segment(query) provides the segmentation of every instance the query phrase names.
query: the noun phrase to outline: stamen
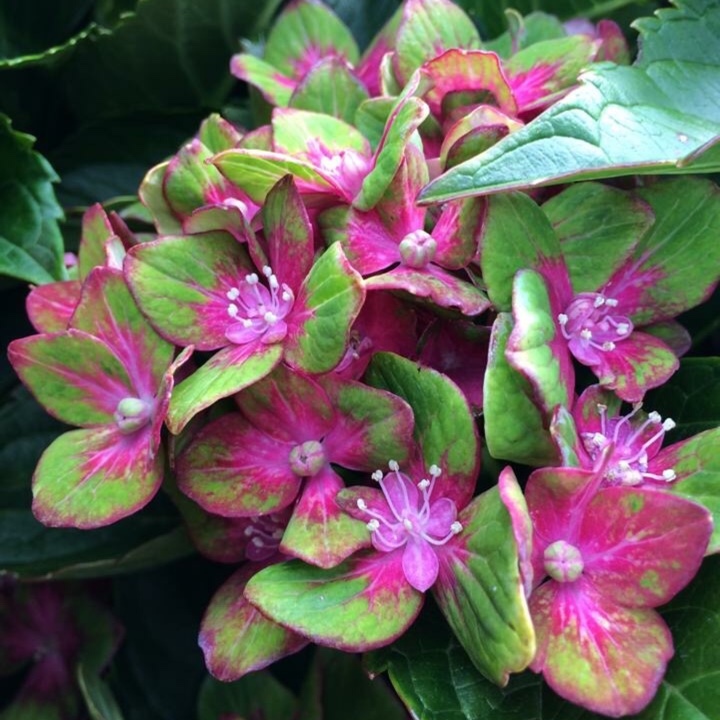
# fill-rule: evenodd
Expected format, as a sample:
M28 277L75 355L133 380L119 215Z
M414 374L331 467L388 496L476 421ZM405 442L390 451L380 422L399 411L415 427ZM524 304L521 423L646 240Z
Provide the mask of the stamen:
M651 411L648 415L648 419L651 423L656 424L661 422L662 420L661 415L656 411Z
M380 482L383 478L383 473L381 470L377 470L372 473L371 478L376 482Z
M413 525L411 521L407 518L406 518L404 519L403 519L402 523L406 530L411 531L413 530Z
M235 300L239 297L240 293L238 288L231 288L226 294L227 299L231 301Z
M239 310L236 304L231 303L228 307L227 311L229 316L234 319L238 317Z
M584 340L591 340L592 338L592 331L587 328L583 328L580 333L581 338Z
M610 298L606 298L605 300L605 304L610 307L617 307L618 303L617 299Z
M257 274L253 273L252 273L245 276L245 282L250 285L255 285L259 282L259 278Z
M607 341L602 344L602 350L607 351L611 351L615 350L616 346L614 342L610 341Z
M598 308L605 304L605 299L602 295L598 295L595 299L593 304L595 308Z
M284 302L288 302L292 299L292 295L289 291L285 290L281 295L282 299Z
M358 508L362 511L367 511L368 507L366 503L362 498L358 498L356 504Z
M277 322L278 318L275 314L269 311L264 314L263 318L267 323L271 325Z
M455 534L459 534L463 529L463 528L462 524L458 521L454 521L451 526L451 531Z
M430 475L436 478L440 476L442 471L441 470L437 465L433 464L434 465L431 465L428 471Z
M671 418L667 418L662 422L662 427L665 432L667 432L675 428L676 427L676 423Z
M418 484L418 488L422 491L427 489L430 485L430 481L427 479L422 479Z
M271 267L267 265L263 266L262 271L265 276L269 278L271 277L273 273Z
M618 334L625 335L630 329L629 325L626 323L619 323L616 327Z
M271 290L275 290L279 289L279 283L276 276L273 274L268 277L268 283Z
M371 519L366 525L366 526L371 532L375 532L376 531L380 528L380 524L378 520L376 519Z
M662 473L663 479L669 482L674 481L677 477L676 472L671 468L665 469Z
M390 460L388 463L389 469L394 472L397 472L399 469L399 464L394 460Z
M561 326L565 326L568 322L569 320L568 315L564 314L565 313L560 313L558 316L558 321Z

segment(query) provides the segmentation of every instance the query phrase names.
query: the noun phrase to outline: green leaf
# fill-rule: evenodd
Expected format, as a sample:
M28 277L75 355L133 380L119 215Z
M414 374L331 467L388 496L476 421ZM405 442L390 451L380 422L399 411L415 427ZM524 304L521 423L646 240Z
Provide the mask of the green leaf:
M3 29L0 35L0 60L8 60L20 58L24 56L39 53L66 40L69 35L76 31L94 4L96 0L40 0L29 4L23 0L8 0L0 5L0 25Z
M506 14L507 10L514 10L523 16L540 8L547 13L558 16L561 20L566 20L576 17L584 17L597 20L607 16L611 12L636 2L638 0L541 0L495 0L491 3L484 0L456 0L457 4L464 8L471 18L477 22L485 32L483 36L494 37L507 29L508 21Z
M366 381L373 386L388 390L407 401L412 408L415 418L415 439L422 448L426 467L444 462L447 474L471 477L474 483L478 464L479 444L474 420L466 399L459 389L446 375L391 353L376 353L373 358L366 374Z
M562 252L575 292L593 292L605 285L615 271L624 263L643 235L653 223L653 213L648 205L629 194L599 183L580 183L571 186L544 204L541 208L550 221L562 247Z
M166 561L153 541L164 536L178 525L177 518L167 513L151 509L121 521L112 526L95 530L55 529L46 528L35 519L29 509L3 508L0 512L0 569L27 577L90 577L114 574L124 569L123 558L131 556L136 551L141 553L144 546L153 547L153 555L147 559L147 566Z
M676 427L666 435L666 443L681 440L720 425L720 357L709 357L707 358L688 358L681 360L679 369L665 385L648 393L645 400L645 407L657 411L664 417L671 417L676 423Z
M6 275L39 285L67 278L63 263L63 244L57 221L64 217L55 197L52 184L59 179L48 162L39 154L32 150L34 137L12 130L10 119L0 113L0 275Z
M482 154L455 167L428 186L420 196L424 202L436 202L472 195L585 179L638 174L709 172L720 170L719 132L720 112L714 100L720 91L720 2L716 0L677 0L678 8L659 10L656 18L645 18L636 22L641 35L641 53L632 68L602 62L586 73L580 86L518 132L513 133Z
M263 720L292 720L295 716L296 700L290 691L267 672L258 672L231 683L221 682L211 677L206 678L201 688L198 700L198 720L215 720L234 713L242 717L253 717L261 713Z
M437 612L427 612L405 636L390 647L386 656L390 680L402 700L417 720L541 720L539 691L540 679L535 674L527 673L513 677L505 688L500 688L482 676L475 668L467 655Z
M451 545L443 558L442 570L433 591L435 598L456 635L478 669L491 680L500 685L506 685L510 673L524 670L531 661L535 652L535 636L524 592L511 518L496 486L476 498L462 512L459 518L464 528L460 539L462 549L457 551Z
M556 452L546 427L547 422L538 406L533 402L531 386L523 376L509 365L505 355L508 339L513 329L512 318L509 313L500 313L494 323L490 341L488 362L484 384L484 425L487 448L493 457L541 467L556 464Z
M367 720L367 718L382 718L382 720L405 720L406 714L401 704L386 683L380 678L369 678L363 669L358 657L327 648L317 647L313 663L306 677L302 688L299 715L298 720ZM352 696L352 703L347 702Z
M16 387L0 408L0 465L3 469L3 480L0 489L0 506L7 508L16 504L26 506L30 500L30 484L33 471L43 451L65 428L62 424L55 420L36 402L24 387Z

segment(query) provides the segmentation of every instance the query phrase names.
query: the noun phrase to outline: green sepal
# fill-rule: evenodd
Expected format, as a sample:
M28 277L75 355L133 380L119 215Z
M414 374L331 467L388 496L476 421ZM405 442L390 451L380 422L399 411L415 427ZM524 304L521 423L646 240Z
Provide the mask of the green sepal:
M315 64L298 85L289 101L289 107L331 115L348 123L353 122L358 107L368 98L368 94L361 82L351 73L346 64L333 56Z
M166 161L153 167L147 172L140 185L138 193L143 204L149 211L159 233L164 235L182 234L182 224L176 216L165 198L163 187L165 175L170 161Z
M350 327L359 313L365 298L365 288L361 277L348 262L339 243L334 243L315 263L301 288L293 309L292 324L285 342L285 361L294 368L316 374L331 371L340 361L345 351Z
M501 498L498 488L494 487L476 498L460 514L459 519L463 527L462 534L442 552L441 570L433 590L433 594L456 636L479 671L498 685L506 685L510 672L519 672L527 667L535 654L535 636L523 588L523 579L520 572L518 550L510 515Z
M500 313L494 323L490 340L488 360L484 383L483 401L485 438L488 450L493 457L540 467L554 465L557 460L557 454L548 432L544 415L532 399L532 389L528 381L519 373L511 367L506 358L505 350L513 327L512 316L508 313Z
M654 215L650 207L636 196L599 183L591 182L572 185L542 205L542 209L550 221L559 240L574 292L594 292L605 285L616 270L626 262L642 237L653 223Z
M497 310L505 312L511 310L513 281L517 271L525 268L540 269L547 266L556 267L562 263L561 246L547 218L531 198L521 192L493 196L487 199L487 208L480 241L480 265L489 296Z
M224 348L218 352L188 378L174 388L166 420L170 432L177 435L197 413L209 407L218 400L236 393L264 377L279 363L282 356L282 345L256 343L251 345L231 346Z
M410 586L404 576L401 566L401 554L396 552L384 554L371 551L357 555L332 569L323 570L295 560L271 566L256 574L248 583L244 595L269 618L323 645L353 652L370 649L386 645L400 635L412 622L420 611L423 601L423 595Z

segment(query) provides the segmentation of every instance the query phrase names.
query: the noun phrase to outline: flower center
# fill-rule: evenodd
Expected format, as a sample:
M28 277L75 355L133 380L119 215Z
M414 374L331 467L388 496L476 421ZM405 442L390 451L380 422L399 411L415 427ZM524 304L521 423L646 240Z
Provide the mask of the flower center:
M603 486L621 485L626 486L637 486L648 480L652 481L673 482L677 476L672 468L663 469L661 474L648 472L649 460L658 453L665 433L675 427L675 422L669 418L663 420L657 412L650 412L642 423L634 421L642 407L642 403L636 403L629 415L607 418L607 406L599 404L600 432L582 434L583 444L591 459L595 461L609 444L613 444L613 451L604 475Z
M279 548L287 521L287 517L281 513L273 513L268 515L252 518L243 533L249 540L245 550L245 554L248 560L261 561L273 555Z
M559 582L572 582L578 579L582 573L584 568L584 564L581 553L578 548L562 540L553 543L546 548L544 554L544 566L545 570L550 577Z
M258 275L254 273L247 275L238 287L231 288L225 295L229 301L227 312L232 321L225 331L226 339L235 344L245 344L259 339L266 344L276 343L284 339L287 333L287 324L284 320L293 307L294 297L292 290L285 284L281 285L269 266L263 266L263 274L267 281L267 287L261 283Z
M316 475L326 464L327 460L321 443L317 441L308 441L294 447L291 451L289 457L290 468L296 475L304 477L310 477Z
M390 511L390 517L369 508L364 500L357 499L357 507L371 518L366 524L372 535L372 542L376 549L386 552L399 548L406 544L411 537L436 546L444 545L454 536L462 531L462 524L456 520L457 510L454 502L445 497L430 503L435 481L442 471L434 464L428 470L431 479L422 479L416 486L405 473L400 473L398 463L392 460L388 463L391 472L385 475L379 469L371 476L380 486Z
M406 266L416 269L421 269L434 260L437 249L437 242L430 234L422 230L417 230L405 236L399 245L399 250L402 262Z
M152 404L136 397L126 397L119 401L114 414L115 421L122 434L130 434L140 429L149 423L152 412Z
M562 334L569 341L572 353L582 362L594 363L597 359L597 351L605 352L615 350L616 343L630 336L634 328L631 320L623 315L615 314L614 310L619 302L615 299L606 297L599 293L579 293L562 314L557 315Z

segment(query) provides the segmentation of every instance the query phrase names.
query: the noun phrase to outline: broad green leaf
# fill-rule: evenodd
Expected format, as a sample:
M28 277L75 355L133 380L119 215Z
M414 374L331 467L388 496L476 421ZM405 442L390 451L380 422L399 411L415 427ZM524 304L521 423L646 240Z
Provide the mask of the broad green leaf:
M63 42L74 32L79 29L80 25L94 4L94 0L42 0L30 4L22 0L9 0L0 6L0 25L3 29L0 39L0 62L17 61L25 56L37 54ZM40 15L43 22L37 21Z
M422 449L426 466L433 464L444 465L447 473L474 481L478 466L479 445L474 419L464 395L448 377L432 369L421 366L412 361L391 353L376 353L367 372L366 379L369 384L389 391L406 400L413 410L415 418L415 438Z
M511 310L513 280L517 271L523 269L535 269L547 275L551 273L559 275L559 286L566 284L560 243L547 219L532 199L520 192L489 197L480 242L480 264L490 299L499 311Z
M412 588L405 578L401 566L401 555L396 552L388 553L369 552L357 555L332 569L324 570L294 560L271 566L259 572L248 583L245 592L247 598L271 619L317 642L348 651L371 649L387 644L404 632L416 617L422 605L423 595Z
M199 693L197 716L199 720L215 720L233 714L243 717L250 717L262 713L263 720L294 720L297 702L291 692L268 672L257 672L234 682L221 682L209 676L204 682Z
M170 532L177 524L177 519L165 512L160 512L151 508L111 526L94 530L58 529L46 528L34 518L29 509L12 509L7 507L0 510L0 569L31 578L52 577L75 577L76 573L87 577L111 574L122 565L122 559L137 550ZM155 552L148 565L162 561L159 553Z
M575 293L593 292L602 287L626 260L645 232L653 223L654 215L650 207L638 198L608 186L597 183L581 183L571 186L544 204L541 208L550 221L562 247L562 252Z
M339 243L334 243L315 263L301 288L293 309L293 322L285 343L285 359L293 368L312 373L328 372L339 363L345 351L350 327L360 311L365 298L365 290L361 276L349 264Z
M666 443L681 440L720 425L720 357L694 357L681 360L679 369L665 385L647 394L644 407L657 411L664 417L671 417L676 423L676 427L666 435Z
M424 202L436 202L471 195L585 179L640 174L710 172L719 170L720 112L714 100L720 90L720 2L716 0L677 0L677 8L659 10L656 17L636 21L641 35L641 52L634 66L627 67L606 63L598 64L582 76L582 85L519 131L505 138L486 152L454 168L429 185L420 196Z
M532 389L528 381L508 363L505 353L508 340L513 328L512 318L509 313L500 313L495 321L491 335L487 368L484 385L484 422L485 438L489 452L495 458L509 460L535 466L553 465L556 461L556 452L547 429L547 419L532 399Z
M473 20L480 25L484 37L494 37L504 31L508 25L507 10L513 10L524 15L533 11L540 9L563 20L567 20L577 17L582 17L598 20L604 18L611 12L637 2L637 0L541 0L499 0L489 3L485 0L456 0L458 5L464 8ZM641 3L648 0L640 0Z
M328 648L318 647L315 653L313 664L305 678L301 692L298 720L366 720L370 718L382 718L382 720L406 720L406 714L401 704L383 679L368 677L357 657ZM347 701L352 696L352 703Z
M48 162L39 154L32 150L34 137L12 130L10 119L0 113L0 275L6 275L39 285L67 278L63 262L63 244L57 221L63 218L63 212L56 200L52 185L58 178Z
M511 673L525 670L535 654L535 639L520 572L517 546L509 513L496 486L476 498L459 516L464 532L442 555L441 571L433 591L436 599L447 620L476 667L491 680L504 687Z
M17 387L6 397L0 410L0 465L3 469L3 480L0 486L0 505L5 508L17 505L25 506L29 503L31 477L38 460L45 448L65 429L63 425L54 419L33 399L25 388Z

